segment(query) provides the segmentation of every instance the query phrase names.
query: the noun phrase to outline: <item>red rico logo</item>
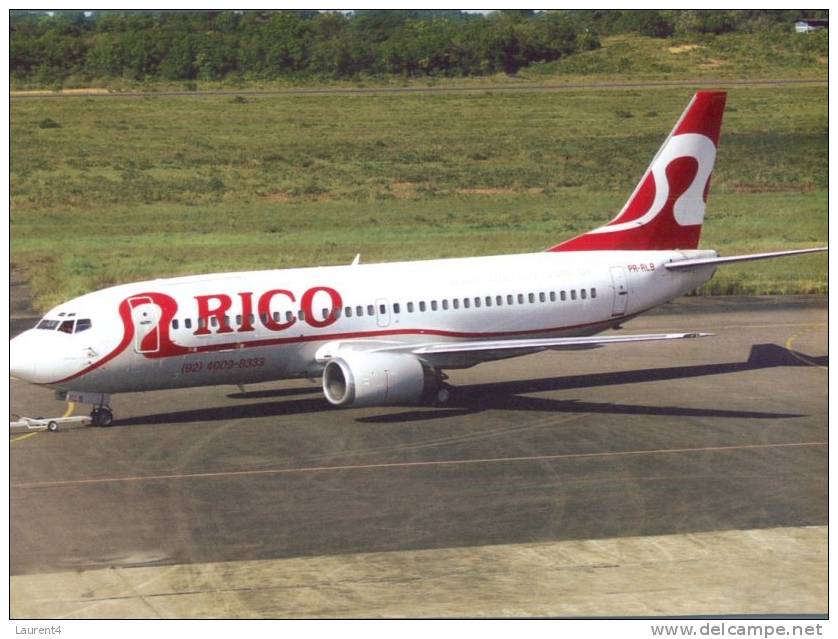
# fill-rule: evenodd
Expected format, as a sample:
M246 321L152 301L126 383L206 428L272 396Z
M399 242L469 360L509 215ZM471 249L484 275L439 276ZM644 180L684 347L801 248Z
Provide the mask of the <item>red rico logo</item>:
M241 333L255 331L254 321L258 321L267 329L273 331L283 331L294 325L299 318L292 316L281 322L271 311L271 305L275 298L284 299L296 306L297 299L292 291L285 289L273 289L261 294L256 301L252 292L241 292L237 294L237 312L239 308L241 320L237 328L232 327L228 317L235 301L228 294L212 294L195 296L198 307L198 328L193 334L198 335L208 335L212 333ZM338 311L342 306L342 298L336 290L330 287L318 286L305 291L299 301L300 318L312 327L321 328L333 324L337 319ZM329 297L329 305L326 309L325 317L317 319L313 304L315 297L319 292Z
M342 305L341 295L334 289L326 286L308 288L299 299L292 291L285 289L271 289L257 296L250 292L242 292L231 295L222 293L194 296L197 306L197 328L192 334L199 336L248 333L256 331L256 322L273 332L285 331L299 322L304 322L313 328L323 328L336 322ZM157 292L147 292L130 296L120 304L119 310L125 330L121 343L106 359L111 358L135 341L135 350L147 357L154 358L216 350L226 345L214 342L187 347L175 343L171 332L174 320L178 318L179 311L177 301L169 295ZM271 309L281 302L286 311L285 318ZM230 321L235 312L236 322Z

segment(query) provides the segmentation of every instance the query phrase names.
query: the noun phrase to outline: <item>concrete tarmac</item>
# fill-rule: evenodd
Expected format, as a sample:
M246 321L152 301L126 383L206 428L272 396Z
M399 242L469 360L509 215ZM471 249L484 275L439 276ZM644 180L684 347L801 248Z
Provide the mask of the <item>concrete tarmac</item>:
M246 388L218 387L115 396L116 426L11 436L11 532L12 616L235 617L479 616L653 614L826 613L827 435L827 314L825 297L685 299L629 322L624 332L711 331L715 337L666 343L618 345L592 351L544 353L452 372L456 394L450 406L332 409L316 384L297 380ZM27 415L62 415L65 408L50 392L12 380L11 411ZM280 570L285 580L254 578ZM604 581L589 578L597 570L611 575ZM380 564L374 579L361 568Z

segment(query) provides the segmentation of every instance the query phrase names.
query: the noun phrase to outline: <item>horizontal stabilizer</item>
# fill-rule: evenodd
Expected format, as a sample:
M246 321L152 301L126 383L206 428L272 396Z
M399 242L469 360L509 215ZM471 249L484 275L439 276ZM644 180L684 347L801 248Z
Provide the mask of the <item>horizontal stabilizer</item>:
M709 265L715 265L772 258L810 253L827 251L828 247L820 247L818 248L802 249L786 251L724 257L687 259L680 261L670 262L663 265L668 269L672 270L687 269L693 267L697 267Z

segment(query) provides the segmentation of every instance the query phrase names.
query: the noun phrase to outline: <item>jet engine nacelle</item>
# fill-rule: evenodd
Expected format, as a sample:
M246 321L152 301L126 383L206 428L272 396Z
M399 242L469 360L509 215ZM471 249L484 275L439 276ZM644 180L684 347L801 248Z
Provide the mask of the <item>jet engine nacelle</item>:
M433 378L418 359L411 355L386 353L374 353L359 351L348 351L333 358L327 363L323 372L323 391L328 401L334 405L349 406L389 405L415 402L421 399L433 382Z

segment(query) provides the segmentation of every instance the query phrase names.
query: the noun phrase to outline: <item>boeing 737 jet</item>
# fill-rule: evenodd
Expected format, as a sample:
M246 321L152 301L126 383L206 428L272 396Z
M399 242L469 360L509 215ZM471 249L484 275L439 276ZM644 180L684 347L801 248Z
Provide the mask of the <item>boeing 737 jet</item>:
M546 350L593 348L610 344L701 337L704 333L597 335L707 282L722 264L825 250L820 248L726 257L698 247L726 98L725 92L697 92L618 215L606 225L537 253L423 261L337 266L200 275L139 282L112 287L73 299L49 311L37 325L10 342L10 370L13 377L55 389L71 400L91 404L93 422L104 427L114 421L109 396L118 393L227 384L245 384L300 377L321 377L324 397L336 406L364 406L446 401L449 393L444 370L471 367L479 363Z

